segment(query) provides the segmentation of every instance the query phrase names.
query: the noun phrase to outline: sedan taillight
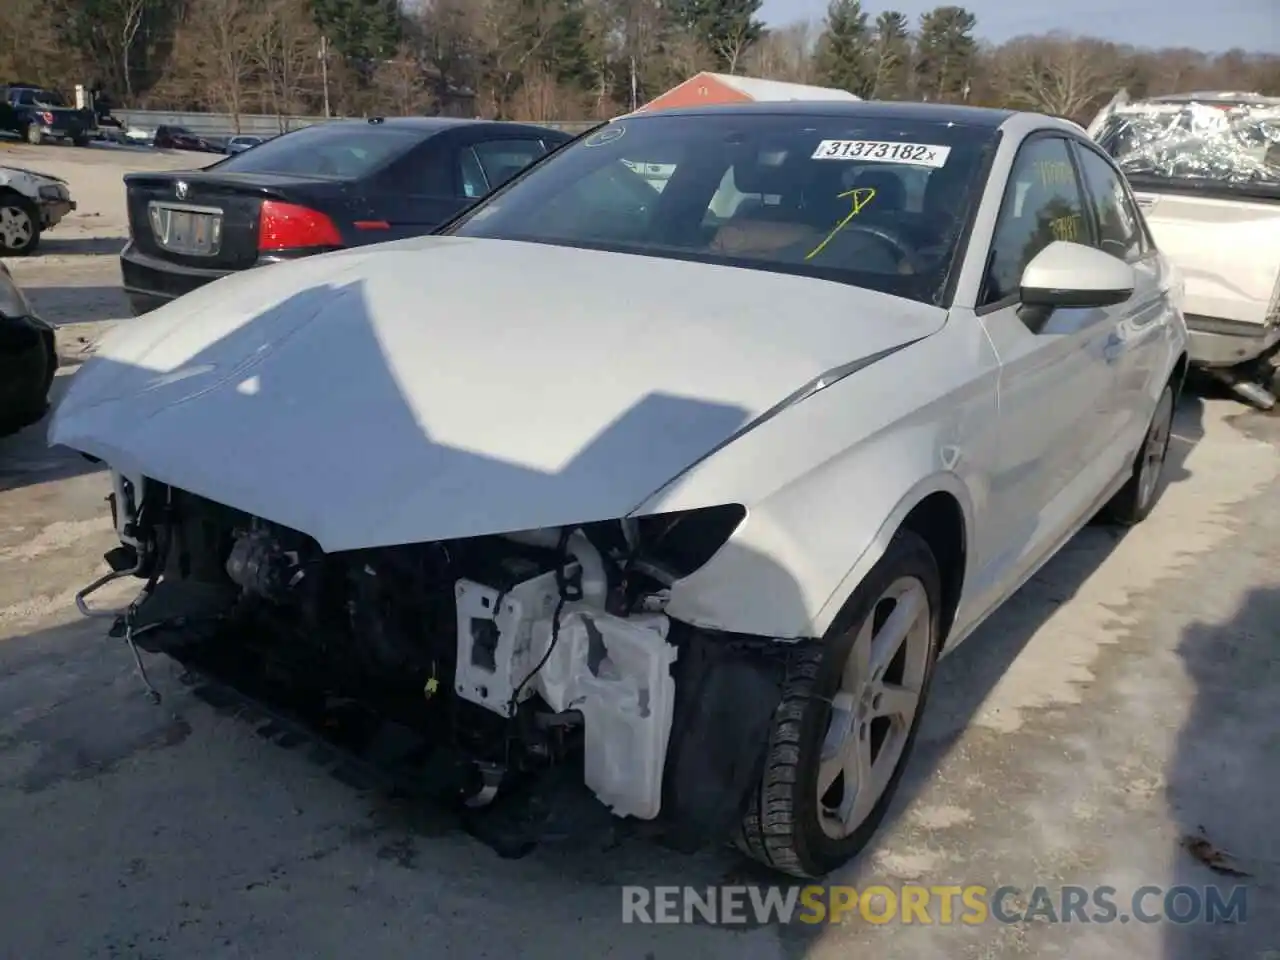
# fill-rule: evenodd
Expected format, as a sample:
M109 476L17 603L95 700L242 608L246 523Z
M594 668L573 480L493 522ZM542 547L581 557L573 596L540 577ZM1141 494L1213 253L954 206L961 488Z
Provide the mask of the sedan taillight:
M271 200L262 202L259 220L258 248L260 252L319 247L341 247L343 242L337 227L329 217L323 213L304 206Z

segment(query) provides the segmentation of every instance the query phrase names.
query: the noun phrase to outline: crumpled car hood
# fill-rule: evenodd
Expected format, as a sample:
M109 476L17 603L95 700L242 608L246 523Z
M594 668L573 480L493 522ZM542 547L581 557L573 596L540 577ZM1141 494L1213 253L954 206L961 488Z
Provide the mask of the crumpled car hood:
M114 329L75 376L50 425L49 440L103 459L128 476L144 475L307 533L329 552L586 522L624 516L669 481L824 371L929 335L945 322L944 310L834 283L749 270L510 241L438 237L396 242L247 271L201 288L164 307Z

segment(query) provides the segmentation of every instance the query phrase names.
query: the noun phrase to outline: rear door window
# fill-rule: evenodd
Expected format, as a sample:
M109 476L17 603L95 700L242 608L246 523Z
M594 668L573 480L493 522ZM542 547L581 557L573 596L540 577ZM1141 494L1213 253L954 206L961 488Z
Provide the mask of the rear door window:
M473 147L474 155L482 169L490 190L496 189L543 155L546 151L540 139L510 138L478 142Z
M410 128L370 124L355 124L339 122L306 127L269 140L252 149L232 156L218 165L219 172L266 173L346 179L361 179L376 172L410 151L424 139L421 132Z

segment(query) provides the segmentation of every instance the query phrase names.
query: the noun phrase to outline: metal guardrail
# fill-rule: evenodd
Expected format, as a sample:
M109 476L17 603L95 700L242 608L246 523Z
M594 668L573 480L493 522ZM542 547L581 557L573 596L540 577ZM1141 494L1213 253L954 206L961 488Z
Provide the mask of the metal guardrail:
M343 118L328 118L313 116L287 116L244 114L239 116L238 131L236 120L231 114L130 110L113 110L112 114L126 127L151 130L160 125L181 126L198 136L220 139L238 134L262 136L274 136L286 131ZM579 121L536 121L541 125L578 134L594 125L599 121L583 120Z

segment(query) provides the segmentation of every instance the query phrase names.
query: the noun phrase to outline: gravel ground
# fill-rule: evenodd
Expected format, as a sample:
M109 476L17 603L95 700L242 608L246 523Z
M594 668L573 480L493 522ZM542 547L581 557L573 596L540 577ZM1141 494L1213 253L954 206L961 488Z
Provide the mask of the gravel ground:
M142 698L128 653L72 610L72 593L95 575L112 540L104 510L105 478L79 459L43 447L40 427L0 442L0 863L0 958L208 958L560 956L644 960L884 957L1001 960L1027 956L1099 960L1280 960L1280 840L1271 805L1280 794L1280 539L1280 422L1223 399L1192 396L1180 408L1165 497L1148 522L1124 536L1090 527L940 668L922 737L898 802L870 851L832 882L1015 885L1112 885L1120 904L1141 885L1247 886L1248 914L1235 924L1052 923L764 925L738 930L699 925L622 925L620 885L742 883L759 878L728 852L679 857L636 838L608 851L591 842L545 846L523 861L504 861L465 835L448 812L398 803L345 782L309 753L257 735L249 722L194 696L164 659L150 661L165 703L153 708ZM68 364L104 325L125 316L113 255L125 235L119 174L146 164L180 166L194 159L124 151L0 146L0 160L66 175L82 208L15 271L41 310L61 325Z

